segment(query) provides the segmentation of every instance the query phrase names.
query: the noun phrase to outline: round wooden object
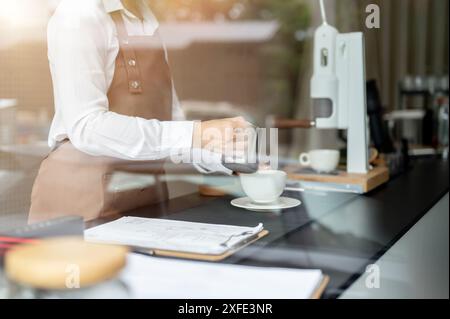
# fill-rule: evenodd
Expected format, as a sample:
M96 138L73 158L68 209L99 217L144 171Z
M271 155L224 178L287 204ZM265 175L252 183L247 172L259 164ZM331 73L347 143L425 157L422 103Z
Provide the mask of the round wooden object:
M17 283L35 288L51 290L74 288L79 284L79 288L85 288L103 282L116 277L121 269L126 265L127 247L89 243L80 238L60 238L40 241L36 244L21 245L8 252L5 257L5 272L8 278Z
M201 196L214 197L222 197L227 195L226 192L225 192L219 188L213 186L205 185L200 185L199 188L199 193Z

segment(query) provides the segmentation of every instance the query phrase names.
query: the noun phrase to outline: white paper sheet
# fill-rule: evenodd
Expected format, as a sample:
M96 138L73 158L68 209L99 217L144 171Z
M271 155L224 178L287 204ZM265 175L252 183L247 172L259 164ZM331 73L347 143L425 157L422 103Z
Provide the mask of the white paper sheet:
M132 298L143 299L309 299L320 285L323 279L322 271L318 270L302 270L278 268L267 268L197 262L149 257L130 253L127 265L121 276L122 280L129 286Z
M255 227L244 227L224 225L218 225L159 219L155 219L132 217L124 217L120 219L85 231L85 240L93 242L113 243L145 248L204 254L212 254L219 255L247 240L260 232L263 228L262 223Z

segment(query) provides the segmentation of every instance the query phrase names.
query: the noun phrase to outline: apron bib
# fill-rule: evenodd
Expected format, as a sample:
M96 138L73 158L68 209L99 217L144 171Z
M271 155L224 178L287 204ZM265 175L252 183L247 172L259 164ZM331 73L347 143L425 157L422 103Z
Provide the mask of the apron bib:
M164 174L163 161L131 162L108 157L91 156L77 150L67 139L46 157L42 163L32 191L29 222L36 222L53 218L72 215L82 216L86 221L112 214L120 213L166 200L168 196L167 185L158 178ZM115 73L108 92L109 110L122 115L167 121L172 120L172 82L170 70L158 31L152 36L128 36L120 11L111 14L116 26L120 48L115 64ZM111 189L110 181L116 172L136 172L154 175L154 184L147 187L122 191Z

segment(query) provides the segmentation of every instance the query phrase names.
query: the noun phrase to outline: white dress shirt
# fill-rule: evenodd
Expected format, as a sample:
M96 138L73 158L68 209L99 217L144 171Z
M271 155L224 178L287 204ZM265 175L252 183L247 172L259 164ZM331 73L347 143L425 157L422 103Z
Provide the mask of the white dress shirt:
M153 35L159 26L157 20L143 0L137 0L144 17L143 21L124 8L121 0L62 0L48 24L48 55L53 83L55 103L55 113L49 136L49 146L53 149L61 142L68 138L77 149L93 156L108 156L128 160L158 160L167 158L173 152L191 152L194 121L185 121L174 87L173 90L173 121L162 121L126 116L109 111L107 93L114 77L116 56L120 53L116 27L109 13L120 10L129 36ZM230 174L231 172L220 164L221 160L220 154L208 155L208 162L196 166L198 170L204 173L219 171Z

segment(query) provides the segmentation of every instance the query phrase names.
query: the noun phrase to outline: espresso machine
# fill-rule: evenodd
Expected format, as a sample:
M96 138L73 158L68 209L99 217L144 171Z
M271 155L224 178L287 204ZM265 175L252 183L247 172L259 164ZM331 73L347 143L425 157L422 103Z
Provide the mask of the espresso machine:
M306 120L273 118L268 125L278 128L304 128L327 129L338 129L347 131L347 164L345 170L340 172L336 175L327 176L322 174L301 174L295 166L287 170L291 178L295 179L342 185L346 188L356 189L357 193L365 193L387 181L389 177L387 168L374 167L369 166L369 129L367 113L365 62L365 47L363 32L339 33L337 29L327 23L326 15L323 0L319 0L321 9L322 23L314 33L314 72L312 77L310 90L312 113L313 118ZM357 188L351 187L352 183L357 184Z

